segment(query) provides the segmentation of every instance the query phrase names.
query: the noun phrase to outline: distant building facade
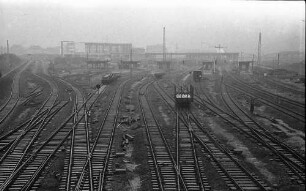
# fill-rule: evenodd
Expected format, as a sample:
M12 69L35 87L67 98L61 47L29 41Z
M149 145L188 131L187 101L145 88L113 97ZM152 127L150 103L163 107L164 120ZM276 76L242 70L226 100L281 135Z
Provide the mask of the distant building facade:
M134 48L133 46L132 51L132 60L135 61L141 61L145 59L145 48Z
M132 43L103 43L87 42L81 43L70 41L62 41L61 44L61 55L64 56L76 56L85 57L89 60L129 60L131 52L132 47Z
M85 47L86 57L89 59L100 59L122 60L129 60L130 58L131 53L132 45L131 43L85 43Z
M146 52L149 53L162 53L163 51L163 45L162 44L158 44L156 45L148 45L146 48ZM167 52L167 47L165 51Z

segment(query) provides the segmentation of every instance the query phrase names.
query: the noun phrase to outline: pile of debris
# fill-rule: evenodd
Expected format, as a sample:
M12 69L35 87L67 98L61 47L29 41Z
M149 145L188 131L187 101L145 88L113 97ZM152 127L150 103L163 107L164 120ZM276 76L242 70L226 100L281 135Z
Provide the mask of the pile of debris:
M122 152L119 152L115 153L115 157L118 158L125 157L127 153L126 152L128 149L130 142L132 142L134 140L134 136L133 136L129 134L124 134L122 138L121 144ZM127 169L126 170L126 166L123 166L118 163L116 163L115 166L115 172L113 173L117 174L121 174L126 173ZM126 159L123 159L123 162L128 163L130 162Z

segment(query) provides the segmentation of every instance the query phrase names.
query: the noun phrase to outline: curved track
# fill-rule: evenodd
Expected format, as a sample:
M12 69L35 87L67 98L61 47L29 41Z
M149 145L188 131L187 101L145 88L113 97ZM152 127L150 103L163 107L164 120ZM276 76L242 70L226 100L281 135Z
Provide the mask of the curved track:
M222 94L221 92L222 98L227 105L229 109L231 109L238 119L240 119L243 123L248 129L246 130L248 131L256 136L267 147L280 158L283 163L289 168L289 173L295 174L294 178L298 179L303 182L305 182L305 176L304 172L305 168L305 161L304 157L281 141L276 139L273 135L260 125L249 115L239 107L237 103L233 99L227 91L226 87L223 84L222 88L223 92Z
M304 97L305 95L305 91L301 90L297 88L295 88L291 85L280 81L276 79L269 77L265 77L263 78L262 76L258 76L256 80L262 83L267 83L273 87L278 87L276 88L282 89L288 92L296 94L301 95Z
M20 77L23 71L28 67L30 63L26 63L28 64L21 65L21 66L17 68L18 70L15 75L11 86L11 93L5 104L2 105L0 109L0 125L6 120L8 120L10 115L18 104L19 104L20 100L20 90L19 85Z
M205 100L198 96L195 97L195 101L203 107L208 109L219 116L233 126L235 129L251 138L260 146L264 145L276 155L282 163L279 163L287 168L288 175L293 177L291 178L299 181L297 182L304 183L305 179L304 171L305 161L303 156L288 146L281 141L277 140L274 136L255 121L252 118L247 112L243 111L233 99L226 91L226 87L223 83L222 88L221 97L226 105L228 110L230 110L231 114L228 113L223 109Z
M234 155L225 149L214 136L212 133L205 129L197 119L194 114L188 111L180 117L187 119L190 117L191 120L189 120L190 126L194 139L199 143L202 148L202 152L211 156L213 160L213 164L230 189L245 190L269 190L271 189L267 184L260 180L254 174L250 172L244 167L239 162L234 156ZM161 95L166 102L173 107L174 101L172 97L162 90L162 88L156 85L157 92Z
M265 91L258 88L256 88L232 76L229 78L233 81L231 86L228 82L226 85L247 95L253 98L257 99L263 103L275 109L302 122L305 122L305 103L301 103L288 98L273 94L270 92Z
M56 103L58 96L58 87L54 84L45 78L35 75L38 77L48 82L52 90L49 96L46 100L42 105L31 118L24 128L17 131L8 136L0 141L5 142L11 146L6 147L3 154L1 155L0 164L0 168L5 169L6 175L1 175L1 183L3 187L10 181L10 173L14 172L19 167L20 167L33 150L33 148L37 146L37 139L39 135L50 121L51 121L55 114L59 112L68 102Z

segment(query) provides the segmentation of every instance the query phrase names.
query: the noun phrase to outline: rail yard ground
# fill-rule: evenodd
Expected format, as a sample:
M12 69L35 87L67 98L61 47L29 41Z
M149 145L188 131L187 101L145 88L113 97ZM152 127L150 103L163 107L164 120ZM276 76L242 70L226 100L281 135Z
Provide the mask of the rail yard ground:
M28 61L21 67L0 79L0 121L0 190L38 190L42 191L65 190L111 190L115 191L160 190L305 190L305 97L305 84L289 82L268 76L235 73L231 71L223 71L203 76L199 82L194 82L190 73L201 66L187 64L174 66L159 79L155 78L151 66L143 65L132 70L120 69L115 65L110 68L91 68L79 63L57 64L51 65L49 61L37 58ZM191 84L195 89L194 100L188 108L181 108L174 103L174 87L182 84ZM102 76L112 72L120 74L120 78L108 85L101 84ZM250 111L252 100L254 100L254 111Z

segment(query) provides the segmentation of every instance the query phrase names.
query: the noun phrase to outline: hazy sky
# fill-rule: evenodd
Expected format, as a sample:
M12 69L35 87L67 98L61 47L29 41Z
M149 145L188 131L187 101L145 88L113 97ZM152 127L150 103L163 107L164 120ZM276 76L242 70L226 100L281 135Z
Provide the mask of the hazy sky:
M304 1L234 1L172 0L134 0L130 1L122 0L109 0L105 1L83 0L0 0L0 45L5 46L7 38L13 44L20 44L25 46L34 45L39 45L43 47L58 46L61 40L70 40L78 42L119 42L131 43L137 47L145 47L146 45L162 43L162 27L166 26L166 37L167 45L173 47L177 44L179 49L194 49L211 50L216 45L227 46L226 52L239 51L257 53L258 33L262 31L262 48L265 53L287 50L299 50L301 41L306 41L302 31L305 25L305 5Z

